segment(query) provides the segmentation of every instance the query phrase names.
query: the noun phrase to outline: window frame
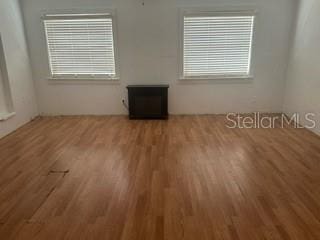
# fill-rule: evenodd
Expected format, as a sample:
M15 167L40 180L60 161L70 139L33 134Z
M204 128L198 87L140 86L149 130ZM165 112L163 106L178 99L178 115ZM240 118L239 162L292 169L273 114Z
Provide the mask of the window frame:
M179 54L178 52L179 60L179 67L178 80L189 80L194 80L198 82L202 80L239 80L250 80L254 79L254 64L255 40L257 21L257 12L256 8L248 7L241 7L221 8L217 7L213 9L209 7L210 8L194 8L180 9L179 20ZM245 75L211 75L205 76L201 75L197 76L185 76L184 73L184 18L187 16L195 16L199 17L204 16L254 16L252 36L251 49L249 58L250 64L250 69L249 74Z
M93 10L79 11L69 10L47 11L43 12L41 19L44 38L47 56L48 75L47 80L66 81L87 81L109 81L111 82L120 80L120 75L118 41L118 36L116 14L116 9L100 9L98 10ZM52 19L72 19L91 18L95 18L103 16L113 19L112 20L113 42L114 52L115 72L115 76L109 77L106 75L76 74L67 74L53 75L51 67L51 62L45 24L45 20Z

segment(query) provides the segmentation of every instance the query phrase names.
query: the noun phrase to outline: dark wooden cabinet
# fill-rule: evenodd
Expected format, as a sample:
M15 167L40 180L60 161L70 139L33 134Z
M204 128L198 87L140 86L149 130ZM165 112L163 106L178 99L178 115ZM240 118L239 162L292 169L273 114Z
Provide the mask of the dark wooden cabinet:
M129 106L129 115L130 119L168 119L168 91L169 85L127 85L128 92Z

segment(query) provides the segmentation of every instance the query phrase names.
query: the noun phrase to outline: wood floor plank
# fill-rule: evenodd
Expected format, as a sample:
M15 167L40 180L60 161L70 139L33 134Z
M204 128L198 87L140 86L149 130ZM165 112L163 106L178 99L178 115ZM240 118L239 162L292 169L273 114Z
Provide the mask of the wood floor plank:
M73 239L148 240L192 240L257 240L316 240L320 239L320 138L309 131L288 126L274 129L227 129L225 116L209 116L173 116L167 121L131 121L122 116L104 117L46 117L35 120L0 141L0 239L11 240Z

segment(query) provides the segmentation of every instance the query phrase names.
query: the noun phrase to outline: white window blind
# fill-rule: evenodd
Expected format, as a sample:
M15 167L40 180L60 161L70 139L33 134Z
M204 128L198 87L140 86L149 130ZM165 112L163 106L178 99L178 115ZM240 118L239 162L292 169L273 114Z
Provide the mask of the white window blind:
M115 78L116 74L115 51L112 19L110 15L98 16L100 15L75 15L62 15L54 16L48 16L44 21L46 33L51 73L52 77L62 77L66 76L73 77L100 77Z
M234 77L249 76L250 72L251 55L253 32L254 16L250 15L245 16L232 14L230 15L220 15L214 16L207 15L201 16L184 16L183 63L183 74L185 78L210 77L214 76L219 77Z

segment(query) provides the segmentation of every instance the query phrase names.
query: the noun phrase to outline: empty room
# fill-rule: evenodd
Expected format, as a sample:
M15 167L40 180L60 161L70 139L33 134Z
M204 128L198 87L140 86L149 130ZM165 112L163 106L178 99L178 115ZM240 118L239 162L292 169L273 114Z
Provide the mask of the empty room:
M287 240L320 240L320 1L314 0L0 0L0 240L7 240Z

